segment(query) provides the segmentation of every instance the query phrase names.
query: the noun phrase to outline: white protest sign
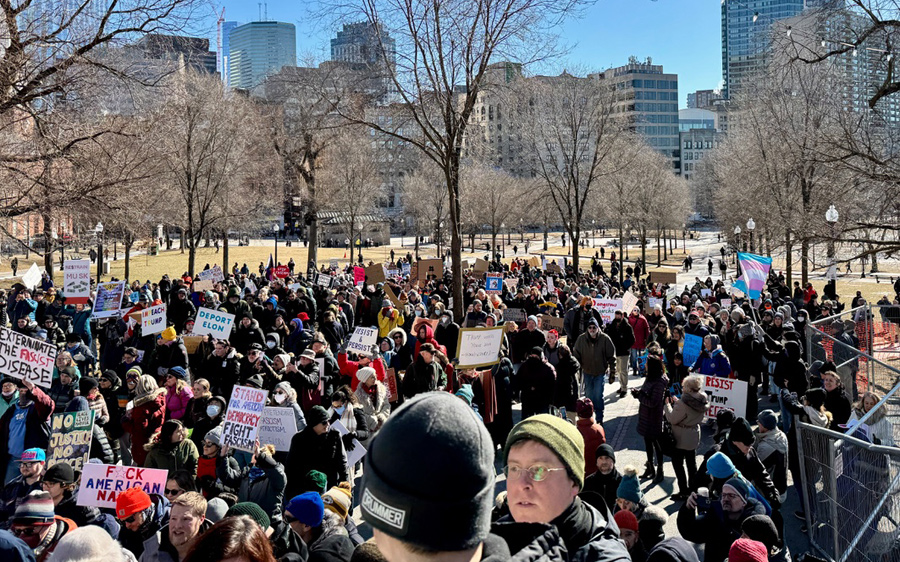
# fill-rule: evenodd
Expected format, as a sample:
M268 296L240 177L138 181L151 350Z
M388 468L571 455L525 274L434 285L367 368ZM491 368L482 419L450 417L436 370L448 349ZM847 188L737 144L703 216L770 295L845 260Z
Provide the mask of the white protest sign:
M708 297L712 295L712 290L707 288L703 288L702 290L701 288L701 297L705 297L704 298Z
M505 331L503 326L498 327L461 329L457 346L459 358L457 368L475 368L497 364L500 359L499 355Z
M732 303L732 299L722 299L721 301L721 305L722 309L726 309L731 307Z
M164 490L168 475L168 470L143 468L137 467L88 463L84 465L76 503L80 506L89 506L103 508L115 509L118 495L127 490L136 487L140 488L148 494L162 495ZM115 514L124 518L126 514Z
M339 264L337 259L331 259L329 265L330 269L337 270L339 269Z
M34 289L41 281L42 276L40 269L36 263L32 263L31 267L28 270L22 277L22 282L26 287L30 289Z
M323 287L327 287L325 288L331 287L332 282L333 278L332 276L327 274L319 273L317 280L317 285Z
M655 306L659 305L664 308L665 308L662 299L653 297L649 297L649 305L651 309L655 308Z
M242 386L234 386L226 413L222 436L222 445L249 452L253 450L265 406L268 391Z
M547 277L547 291L551 293L555 293L555 287L553 277Z
M64 284L63 293L66 300L66 304L86 304L90 297L90 282L91 278L90 269L91 264L90 260L67 260L64 264Z
M162 332L166 327L166 304L160 304L141 311L141 332L143 336L155 334Z
M626 291L622 299L622 307L626 316L631 314L633 310L637 304L639 299L634 294L629 291Z
M195 280L193 283L193 291L198 293L203 292L210 291L214 289L214 281L207 279L205 280Z
M229 339L233 325L235 319L235 315L224 312L215 311L207 308L202 307L198 309L193 332L194 335L209 335L217 339Z
M197 278L201 280L206 280L214 282L219 282L224 281L224 275L220 265L216 265L211 268L203 271L197 274Z
M604 323L610 323L614 318L615 311L622 309L622 302L620 299L594 298L594 308L599 312Z
M251 294L255 294L259 291L256 285L253 281L248 279L245 283L244 287L245 291L249 289L249 290Z
M353 442L354 447L352 451L347 451L347 456L348 466L354 466L357 462L363 458L367 451L357 439L353 439L352 444ZM338 420L331 424L331 427L337 430L342 436L345 435L349 432L342 422Z
M56 345L23 335L6 328L0 327L0 374L7 375L24 380L45 388L50 388L57 351Z
M735 416L745 418L747 401L748 383L743 381L712 376L704 376L703 389L709 397L710 406L707 415L714 418L719 410L730 410L734 412Z
M293 409L289 407L266 407L263 411L259 429L258 437L261 444L271 444L275 446L275 450L284 452L289 451L292 437L297 433L296 417Z
M347 345L347 350L363 355L368 356L372 355L371 347L376 343L378 332L376 328L356 327L354 332Z
M98 284L97 293L92 311L92 316L96 318L102 318L119 317L121 306L125 291L125 281Z

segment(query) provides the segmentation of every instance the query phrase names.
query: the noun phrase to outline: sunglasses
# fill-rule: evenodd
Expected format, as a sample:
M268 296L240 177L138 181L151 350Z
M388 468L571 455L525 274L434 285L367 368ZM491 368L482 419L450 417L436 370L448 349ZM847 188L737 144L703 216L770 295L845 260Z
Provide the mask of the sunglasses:
M14 527L11 529L12 533L18 537L29 537L37 535L41 532L41 528L30 526L28 527Z
M163 493L167 496L176 496L184 492L180 489L170 489L166 488Z
M125 519L120 519L118 520L122 523L126 523L127 524L134 523L137 514L135 514Z
M203 441L202 444L203 447L212 447L216 446L213 442L207 441Z
M283 515L283 519L285 523L289 524L293 522L298 521L298 519L292 516L289 512L285 511Z

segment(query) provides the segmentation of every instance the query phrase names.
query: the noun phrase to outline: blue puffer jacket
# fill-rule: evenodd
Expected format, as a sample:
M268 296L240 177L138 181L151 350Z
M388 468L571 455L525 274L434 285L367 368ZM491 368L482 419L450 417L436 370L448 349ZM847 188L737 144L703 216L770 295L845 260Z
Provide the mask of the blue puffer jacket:
M729 377L732 371L728 357L724 353L721 349L716 349L710 353L706 350L703 350L695 363L693 368L694 372L703 375L708 375L725 378Z

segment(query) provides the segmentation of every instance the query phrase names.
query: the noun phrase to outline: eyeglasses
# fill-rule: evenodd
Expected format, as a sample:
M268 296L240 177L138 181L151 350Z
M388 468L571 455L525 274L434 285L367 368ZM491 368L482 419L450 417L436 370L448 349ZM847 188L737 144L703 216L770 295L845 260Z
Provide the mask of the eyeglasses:
M165 488L164 492L166 496L176 496L180 495L183 491L184 490L178 489L171 489Z
M11 529L12 533L18 537L28 537L38 535L42 530L36 527L30 526L28 527L14 527Z
M517 478L526 473L532 481L537 482L543 481L553 472L566 470L564 467L552 468L539 465L535 465L527 468L511 466L504 467L504 475L510 480Z
M137 514L135 514L125 519L120 519L118 520L122 523L126 523L127 524L134 523L136 518Z
M279 395L285 395L285 393L280 391L276 391L275 393L274 391L274 395L278 396Z
M216 444L210 441L203 441L202 444L203 447L212 447L216 446Z

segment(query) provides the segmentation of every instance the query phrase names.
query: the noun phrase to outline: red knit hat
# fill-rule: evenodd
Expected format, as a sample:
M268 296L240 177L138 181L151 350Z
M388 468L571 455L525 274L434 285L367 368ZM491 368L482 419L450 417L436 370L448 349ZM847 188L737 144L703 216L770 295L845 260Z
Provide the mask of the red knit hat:
M614 520L620 529L629 529L635 532L638 532L639 526L636 516L630 511L625 510L617 512L614 516Z
M768 562L768 553L764 544L760 542L744 538L740 538L733 543L729 551L728 562Z
M594 414L594 408L593 403L590 399L586 397L582 397L577 400L576 405L576 414L581 418L591 418Z
M137 513L149 508L152 504L151 499L148 494L138 487L134 487L123 492L116 498L116 517L119 519L126 519Z

